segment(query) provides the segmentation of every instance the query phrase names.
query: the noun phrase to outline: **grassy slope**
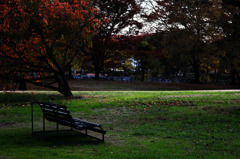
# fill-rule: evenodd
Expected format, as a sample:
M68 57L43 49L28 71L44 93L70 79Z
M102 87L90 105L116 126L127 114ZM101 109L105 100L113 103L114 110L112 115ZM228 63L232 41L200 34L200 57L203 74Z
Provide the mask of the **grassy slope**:
M64 100L61 96L52 92L0 93L0 158L96 158L180 158L240 158L240 152L240 92L214 92L192 91L150 91L146 92L132 91L119 92L114 91L96 92L84 91L86 92L74 92L75 96L81 97L81 99ZM31 136L30 109L28 102L33 100L46 101L64 104L68 106L74 117L80 117L96 123L101 123L107 132L105 144L79 143L78 142L70 145L58 145L48 140L52 135L47 136L47 141L40 137ZM39 129L41 125L41 116L39 109L35 108L35 123ZM88 140L82 136L72 138L68 135L64 134L64 138L71 138L68 140L77 140L82 141ZM48 123L48 128L55 128L53 124Z

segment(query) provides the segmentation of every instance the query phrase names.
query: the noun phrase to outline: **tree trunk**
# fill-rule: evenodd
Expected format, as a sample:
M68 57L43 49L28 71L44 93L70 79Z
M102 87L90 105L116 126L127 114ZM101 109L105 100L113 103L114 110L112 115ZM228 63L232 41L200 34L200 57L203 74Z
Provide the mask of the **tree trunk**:
M95 51L97 52L93 52L92 56L94 68L95 76L95 78L93 79L97 80L101 79L99 77L101 70L102 69L104 64L104 60L105 52L103 51Z
M98 67L94 67L95 69L94 68L95 74L94 80L99 80L100 78L99 79L100 74L100 70L102 70Z
M165 70L164 75L166 76L170 76L170 72L169 63L167 59L165 59L164 62L164 67L165 65L164 72Z
M236 85L237 83L236 77L237 73L235 69L232 68L230 73L231 75L231 83L232 85Z
M238 74L237 73L237 77L238 81L237 79L238 83L237 81L238 88L240 88L240 78Z
M144 82L145 76L145 69L142 69L141 72L142 72L141 81Z
M195 64L193 64L194 74L195 74L193 83L198 84L200 84L200 65L198 64L193 63Z
M71 92L68 82L66 83L62 83L60 87L59 85L60 89L59 87L59 92L66 98L72 98L73 96L72 92Z
M144 82L145 74L145 67L144 60L142 59L140 60L141 64L141 72L142 76L141 77L141 81Z
M19 81L19 90L27 90L27 88L26 81L22 78L20 78Z
M71 91L70 87L65 75L63 74L65 73L60 73L62 74L58 75L57 82L58 80L58 91L66 98L72 98L73 96L72 92Z
M69 99L73 98L73 95L70 89L60 89L59 91L65 98Z
M73 76L71 66L69 66L68 69L68 79L73 79Z

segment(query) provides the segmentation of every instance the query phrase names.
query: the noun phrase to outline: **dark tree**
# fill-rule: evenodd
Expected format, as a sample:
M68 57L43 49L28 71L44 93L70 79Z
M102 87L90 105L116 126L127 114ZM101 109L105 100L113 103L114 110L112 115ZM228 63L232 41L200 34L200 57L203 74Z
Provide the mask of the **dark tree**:
M99 79L99 75L101 71L104 67L104 60L106 60L111 52L111 48L112 48L111 44L112 36L121 33L122 29L127 28L125 27L130 27L130 30L134 30L135 27L139 28L142 26L141 25L138 21L134 19L135 15L139 13L140 11L140 6L138 5L136 0L96 0L95 3L96 7L100 9L101 10L100 17L105 16L109 17L110 21L103 26L98 32L96 36L93 37L93 46L91 50L92 60L94 68L95 74L95 79L97 80Z
M222 0L222 2L227 4L235 6L240 7L240 0Z
M220 27L216 23L219 17L221 10L221 3L214 1L192 0L168 0L164 1L156 1L156 4L154 5L150 3L152 6L152 13L142 16L148 21L157 23L156 27L159 32L164 32L168 31L165 35L164 42L163 40L162 45L167 53L169 57L173 59L182 60L182 63L187 62L191 65L195 74L194 82L199 83L200 72L200 68L204 54L203 48L215 38L221 31Z
M236 1L231 2L226 0L224 4L223 2L223 10L221 18L218 22L221 27L223 31L224 37L221 39L215 42L219 50L220 54L218 54L218 57L220 57L221 67L225 69L226 70L230 70L231 78L231 83L235 85L240 83L240 31L240 16L239 1L234 0Z

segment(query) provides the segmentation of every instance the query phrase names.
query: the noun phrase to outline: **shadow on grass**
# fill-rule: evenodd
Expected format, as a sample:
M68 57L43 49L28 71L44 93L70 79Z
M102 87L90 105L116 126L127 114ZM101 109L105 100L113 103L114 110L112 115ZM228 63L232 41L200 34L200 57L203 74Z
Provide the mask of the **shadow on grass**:
M62 100L65 98L62 95L58 94L48 94L46 93L42 94L38 92L39 93L27 92L18 93L14 92L13 93L7 92L8 93L3 92L5 93L0 93L0 103L12 104L19 103L17 104L24 103L25 103L33 101L38 101L49 102L58 100Z
M72 146L79 146L90 145L94 144L94 145L98 144L102 144L103 142L96 140L86 136L83 134L70 131L68 132L59 132L58 136L56 133L57 132L45 133L45 135L41 134L37 135L32 135L30 131L28 130L10 129L8 130L0 130L1 134L0 137L1 139L0 144L3 149L6 148L10 147L12 148L21 146L22 147L28 148L37 147L42 147L67 146L65 145Z

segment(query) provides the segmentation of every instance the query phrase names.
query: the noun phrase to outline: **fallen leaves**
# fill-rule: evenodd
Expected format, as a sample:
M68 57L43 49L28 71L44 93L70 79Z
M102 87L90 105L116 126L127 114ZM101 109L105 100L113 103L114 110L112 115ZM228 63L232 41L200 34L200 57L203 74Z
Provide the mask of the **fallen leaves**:
M136 112L139 111L143 112L152 111L160 111L162 108L167 107L171 107L175 106L179 107L190 106L194 106L193 102L189 101L178 100L174 100L158 101L149 99L145 101L119 101L119 107L116 108L116 112L115 113L117 114L122 111L125 110Z

